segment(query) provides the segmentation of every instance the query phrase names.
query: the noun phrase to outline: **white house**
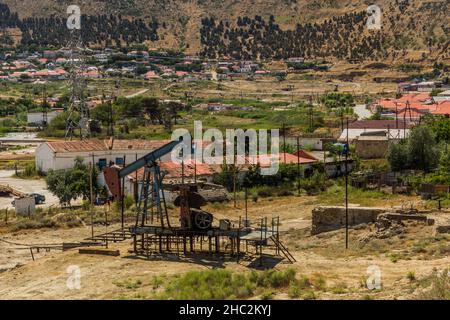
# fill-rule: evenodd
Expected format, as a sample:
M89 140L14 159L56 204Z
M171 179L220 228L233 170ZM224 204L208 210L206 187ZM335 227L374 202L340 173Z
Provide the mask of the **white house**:
M34 125L39 126L43 124L44 120L44 116L43 112L31 112L27 114L27 124L30 125ZM58 113L57 111L47 112L47 123L49 123L57 117Z
M124 158L128 164L169 142L165 140L154 141L138 140L116 140L112 139L108 140L90 139L92 140L74 141L59 141L42 143L36 150L36 168L41 172L45 173L51 170L69 169L74 166L74 162L77 157L83 158L85 164L93 163L99 167L103 168L112 162L118 165L123 165ZM162 159L163 161L172 159L169 153Z
M450 90L446 90L446 91L439 93L437 96L433 97L433 100L437 103L445 101L449 101L450 99Z
M397 121L395 120L362 120L353 122L349 124L348 135L349 141L353 141L363 134L371 133L378 133L382 131L391 139L395 140L407 138L409 135L414 123L407 120L405 123L403 119ZM347 138L347 130L345 127L338 141L345 142Z

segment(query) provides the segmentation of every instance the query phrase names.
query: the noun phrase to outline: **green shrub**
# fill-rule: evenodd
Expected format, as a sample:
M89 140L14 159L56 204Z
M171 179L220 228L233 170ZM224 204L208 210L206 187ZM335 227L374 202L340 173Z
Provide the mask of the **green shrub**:
M192 271L169 280L165 286L163 293L157 295L156 298L161 299L190 300L212 300L235 299L246 299L256 295L260 294L262 298L270 299L274 293L272 289L278 289L288 287L291 282L295 281L295 271L290 269L285 271L268 270L263 272L239 273L234 273L228 270Z
M305 300L313 300L317 299L316 294L312 291L307 291L301 295L301 298Z
M266 188L258 190L257 195L262 198L268 198L273 196L273 192L271 188L267 187Z
M17 231L31 229L53 228L57 227L57 223L54 221L48 218L43 218L39 220L23 220L14 225L12 229L13 231Z
M416 278L416 277L414 272L413 271L409 271L407 274L407 279L411 282L417 279Z
M430 300L450 300L450 270L448 269L440 273L436 273L432 275L431 280L431 288L420 296L421 299Z
M130 195L126 195L124 199L124 206L125 210L129 210L135 203L135 201L134 197ZM122 202L121 201L118 201L114 202L114 207L113 207L115 211L121 211Z
M36 163L28 163L23 170L24 171L18 171L16 176L23 179L27 179L34 178L39 176L39 174L36 169L35 164Z
M300 287L299 286L297 281L292 281L289 288L288 294L291 299L296 299L300 297L301 291Z
M127 279L125 280L118 281L112 282L117 286L123 288L130 289L128 290L133 290L138 288L142 285L142 281L141 280Z

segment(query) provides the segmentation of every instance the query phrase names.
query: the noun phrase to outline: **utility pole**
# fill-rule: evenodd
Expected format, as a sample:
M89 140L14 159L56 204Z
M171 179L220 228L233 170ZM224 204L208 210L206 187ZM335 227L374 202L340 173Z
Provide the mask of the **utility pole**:
M309 119L310 131L311 133L314 131L314 127L313 110L313 99L312 94L309 98Z
M47 100L46 85L44 84L42 91L42 113L43 117L42 122L42 127L45 128L48 126L48 109Z
M93 188L93 163L90 163L89 165L90 177L90 196L91 204L90 208L91 224L91 236L93 239L94 235L94 231L93 216L94 199Z
M298 181L297 182L298 194L299 196L301 192L300 183L301 176L300 175L300 137L297 137L297 177Z
M237 173L236 156L235 159L233 169L233 184L234 202L234 208L238 207L237 206Z
M194 183L197 184L197 169L196 152L196 147L197 149L196 143L192 141L192 143L191 141L192 146L191 150L193 150L194 172Z
M395 108L396 112L395 110L396 116L396 129L398 129L398 123L399 125L398 120L398 106L396 101L395 103Z
M347 147L346 145L345 162L345 186L346 184L345 190L345 194L346 200L345 198L346 210L345 220L346 234L346 238L345 236L346 242L346 249L348 249L349 235L349 227L348 206L348 161L349 145L348 122L348 118L347 116L346 122L347 130L346 141Z
M245 189L245 218L246 224L245 222L245 227L247 226L248 216L248 187L246 184Z
M286 127L284 123L283 123L282 127L283 135L283 151L284 159L284 163L285 165L287 161L286 158L286 150L287 152L286 147Z
M121 206L121 225L123 231L124 229L124 217L125 203L124 205L125 197L125 178L126 177L122 178L122 197ZM123 166L125 169L126 165L126 157L124 154L123 161Z

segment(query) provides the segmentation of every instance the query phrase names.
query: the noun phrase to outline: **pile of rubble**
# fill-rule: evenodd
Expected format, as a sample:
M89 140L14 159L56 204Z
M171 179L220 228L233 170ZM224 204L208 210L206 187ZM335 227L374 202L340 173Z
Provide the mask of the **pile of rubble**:
M406 226L405 222L410 221L414 221L421 222L427 225L434 225L434 220L429 218L425 215L419 213L416 209L412 209L407 211L401 210L391 213L385 213L378 215L375 224L375 230L370 233L365 235L360 239L362 242L366 242L372 239L387 239L406 232Z

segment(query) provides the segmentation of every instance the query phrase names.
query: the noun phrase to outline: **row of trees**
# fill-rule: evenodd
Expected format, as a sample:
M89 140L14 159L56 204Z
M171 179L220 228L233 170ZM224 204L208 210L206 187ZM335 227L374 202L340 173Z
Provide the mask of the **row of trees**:
M108 47L115 46L120 47L125 44L127 47L134 43L143 43L146 41L159 41L158 30L160 26L156 20L146 21L142 19L130 19L117 15L109 14L111 15L83 15L81 19L82 27L81 34L83 41L86 45L100 45ZM45 47L48 46L66 46L71 36L66 27L66 18L52 16L44 18L31 17L20 19L16 13L12 13L6 4L0 4L0 29L7 28L19 28L22 34L21 43L24 46L36 45Z
M167 132L171 132L174 125L178 124L180 117L179 113L189 107L177 101L169 101L165 102L153 97L138 96L131 98L119 98L114 102L104 102L91 110L90 115L92 120L91 131L93 135L112 134L108 129L114 125L124 133L129 133L131 124L135 124L134 127L141 125L162 125ZM65 112L58 115L49 125L45 133L46 135L51 136L59 133L65 129L68 114Z
M228 55L238 59L254 59L258 58L265 59L283 59L294 56L302 56L307 58L326 57L332 56L343 59L357 59L380 58L384 56L383 46L384 38L382 32L375 32L369 35L364 32L366 21L366 12L344 14L339 17L334 17L321 23L315 23L297 24L295 30L282 30L271 15L268 21L258 15L252 19L248 17L238 18L235 26L223 21L216 22L215 18L203 18L201 31L202 55L212 58Z
M92 118L99 121L105 125L110 125L111 121L116 122L120 121L120 119L138 119L142 121L146 124L159 125L163 125L167 131L171 131L173 126L176 125L179 118L179 112L187 108L184 104L174 101L165 102L153 97L147 97L140 96L129 99L125 98L119 98L112 106L108 103L104 103L92 110Z

